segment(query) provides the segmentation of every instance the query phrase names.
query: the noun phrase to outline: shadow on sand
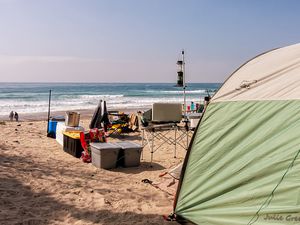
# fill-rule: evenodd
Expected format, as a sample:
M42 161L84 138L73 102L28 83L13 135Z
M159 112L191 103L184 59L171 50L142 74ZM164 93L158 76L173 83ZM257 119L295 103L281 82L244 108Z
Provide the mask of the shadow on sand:
M110 170L112 171L119 172L129 174L137 174L141 173L145 171L155 171L167 169L159 164L152 162L153 163L147 162L141 162L140 166L138 167L130 167L126 168L122 167L119 167L115 169Z
M32 176L37 178L42 177L45 179L52 179L57 174L53 174L53 168L45 163L36 163L28 157L16 156L7 156L4 152L8 150L3 147L0 151L0 224L28 224L32 225L39 224L54 224L52 223L71 224L80 221L84 224L96 223L109 225L116 224L148 224L176 224L178 223L164 221L159 213L155 214L141 214L133 212L115 212L108 210L109 206L99 209L91 207L78 208L73 205L64 203L63 200L58 200L53 197L51 193L46 190L35 189L34 191L31 186L25 185L22 181L22 177L29 173ZM92 175L87 173L78 173L66 170L63 175L74 177L84 177ZM102 193L115 192L120 196L120 190L111 190L101 189ZM23 175L17 178L11 175L11 171L17 172ZM130 198L126 193L121 193L123 199ZM65 222L66 215L71 220ZM69 183L62 187L68 188ZM61 171L56 171L58 175ZM105 182L104 178L101 182Z

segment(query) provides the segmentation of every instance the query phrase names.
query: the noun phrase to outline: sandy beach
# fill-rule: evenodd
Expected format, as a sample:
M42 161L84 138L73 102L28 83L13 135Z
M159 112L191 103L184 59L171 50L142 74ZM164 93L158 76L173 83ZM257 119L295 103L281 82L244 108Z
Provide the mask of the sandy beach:
M23 117L23 122L12 122L6 121L0 124L1 133L0 140L0 224L122 224L178 224L164 221L162 215L167 215L172 212L175 187L171 187L167 191L158 189L141 181L145 178L159 183L164 180L158 176L184 160L185 151L182 147L178 149L177 158L173 157L173 146L165 145L155 153L153 167L150 167L150 152L148 148L144 147L143 158L139 167L131 168L118 168L110 170L99 169L90 164L84 163L80 160L64 152L61 146L54 139L46 137L46 131L47 123L44 116ZM135 132L127 135L121 140L128 140L141 143L141 132ZM82 115L81 125L87 129L92 110ZM109 138L108 142L118 141L118 138Z

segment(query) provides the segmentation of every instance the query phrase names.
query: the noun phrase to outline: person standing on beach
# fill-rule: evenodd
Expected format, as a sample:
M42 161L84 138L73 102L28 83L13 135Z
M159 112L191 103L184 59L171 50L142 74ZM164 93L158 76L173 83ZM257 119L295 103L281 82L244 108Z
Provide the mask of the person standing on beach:
M14 116L14 112L12 110L9 115L10 122L11 121L12 121Z
M19 113L15 112L14 117L18 123L19 118L18 114Z

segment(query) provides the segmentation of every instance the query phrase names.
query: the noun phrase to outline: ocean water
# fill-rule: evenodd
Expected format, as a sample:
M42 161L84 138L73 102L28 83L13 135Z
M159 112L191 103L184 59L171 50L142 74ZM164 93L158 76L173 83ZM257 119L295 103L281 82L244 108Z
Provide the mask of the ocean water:
M146 108L151 106L154 102L183 102L183 89L175 86L171 83L84 83L0 83L0 116L8 115L10 111L16 111L19 113L25 113L48 112L49 90L52 90L51 103L51 111L62 111L80 109L94 109L100 100L106 100L108 109ZM186 92L186 97L187 103L194 102L201 102L207 94L213 95L217 89L222 85L218 83L192 83L187 85Z

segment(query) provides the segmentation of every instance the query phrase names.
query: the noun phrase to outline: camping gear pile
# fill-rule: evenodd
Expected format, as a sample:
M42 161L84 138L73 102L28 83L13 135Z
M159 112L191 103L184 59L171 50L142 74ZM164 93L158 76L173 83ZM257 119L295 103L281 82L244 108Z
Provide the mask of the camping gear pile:
M93 115L91 122L89 126L90 129L95 128L99 128L97 129L103 128L106 133L106 136L119 135L135 131L138 127L138 120L136 115L134 114L128 115L123 112L114 111L112 112L107 112L106 101L100 100L100 101Z
M135 131L138 127L137 125L138 121L137 120L137 116L134 114L129 115L124 113L125 112L110 112L108 113L109 117L109 121L107 125L107 136L112 136L117 135L115 136L120 136L123 134L124 134Z
M140 145L130 142L118 142L117 144L107 143L107 138L115 134L121 135L124 132L130 132L137 129L137 117L133 114L129 116L126 114L121 112L117 112L114 114L109 114L106 108L106 102L101 100L98 105L92 118L89 131L85 131L83 127L79 126L80 118L80 113L76 112L66 112L66 117L58 117L49 119L48 126L48 132L47 136L55 138L63 147L63 150L75 157L81 158L83 162L89 163L92 162L96 167L107 169L115 168L117 166L131 167L139 165L142 148ZM117 119L112 118L111 116L117 116ZM110 151L114 149L117 151Z

